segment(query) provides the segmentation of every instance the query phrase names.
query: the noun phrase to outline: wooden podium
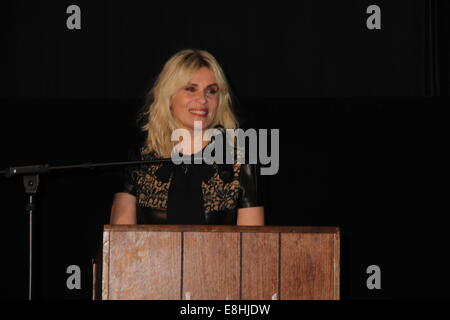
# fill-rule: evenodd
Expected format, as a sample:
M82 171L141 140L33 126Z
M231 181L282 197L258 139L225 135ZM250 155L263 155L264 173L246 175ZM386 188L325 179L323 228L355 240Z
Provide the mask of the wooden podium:
M93 299L112 299L213 300L256 300L339 299L340 232L338 227L255 226L185 225L105 225L103 236L103 257L94 262L94 282Z

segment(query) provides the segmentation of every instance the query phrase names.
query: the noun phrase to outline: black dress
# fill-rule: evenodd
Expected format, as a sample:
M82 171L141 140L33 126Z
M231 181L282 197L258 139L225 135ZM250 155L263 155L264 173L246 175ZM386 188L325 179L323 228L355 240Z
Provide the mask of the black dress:
M123 173L121 186L119 192L127 192L136 197L136 212L138 224L194 224L235 225L237 221L237 209L242 208L263 206L262 186L258 166L254 164L242 164L238 163L230 164L194 164L192 160L190 164L184 164L176 165L172 163L145 164L126 169ZM158 159L151 153L139 156L140 160ZM200 155L203 150L191 156L192 159Z

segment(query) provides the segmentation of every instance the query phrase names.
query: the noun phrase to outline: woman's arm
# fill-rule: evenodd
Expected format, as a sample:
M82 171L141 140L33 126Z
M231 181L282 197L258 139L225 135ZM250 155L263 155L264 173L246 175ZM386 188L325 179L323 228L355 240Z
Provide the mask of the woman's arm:
M128 193L124 192L120 192L115 194L113 202L111 211L110 224L136 224L136 197Z
M237 218L237 225L244 225L263 226L265 225L264 214L264 208L263 206L259 206L257 207L240 208L238 209Z

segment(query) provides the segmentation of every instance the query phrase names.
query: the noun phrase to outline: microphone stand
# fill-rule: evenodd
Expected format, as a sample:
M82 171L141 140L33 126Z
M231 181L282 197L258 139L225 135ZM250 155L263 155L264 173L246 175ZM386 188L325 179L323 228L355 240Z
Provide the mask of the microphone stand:
M16 167L10 167L4 170L0 171L0 176L4 175L7 179L14 176L23 176L23 181L26 195L28 196L28 200L26 204L25 209L29 217L29 255L28 259L29 265L28 300L32 300L32 293L33 269L32 265L33 259L33 215L36 211L35 199L36 197L39 184L39 175L48 173L52 171L70 171L78 169L91 169L103 167L122 166L168 162L172 162L172 158L163 158L163 159L132 161L121 162L99 163L86 163L77 165L57 166L50 166L47 164Z

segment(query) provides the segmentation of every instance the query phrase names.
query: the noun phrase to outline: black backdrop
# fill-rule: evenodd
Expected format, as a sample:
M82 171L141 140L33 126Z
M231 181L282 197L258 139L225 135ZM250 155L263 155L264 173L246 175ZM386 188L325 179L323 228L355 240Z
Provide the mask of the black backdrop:
M20 1L4 1L1 12L1 59L0 88L1 146L0 169L10 166L49 163L53 165L123 160L141 137L134 118L144 102L144 95L166 59L177 50L187 47L203 48L212 52L223 66L238 100L238 110L243 127L280 129L280 171L268 179L267 225L338 225L342 233L342 299L448 298L450 282L446 273L450 265L446 241L444 194L444 110L448 105L448 24L444 19L449 6L445 1L303 1L295 3L264 4L216 5L78 1L42 4ZM89 299L91 295L91 257L98 248L103 224L107 223L116 177L115 171L100 170L67 174L52 174L41 179L36 226L36 297L43 299ZM2 215L2 298L25 299L27 295L27 217L23 209L25 198L21 179L0 179L0 211ZM382 290L367 290L365 269L374 263L382 268ZM365 9L372 4L380 5L382 15L382 30L367 30ZM66 267L73 264L82 268L82 290L67 290L66 285ZM72 3L81 7L82 30L66 29L66 9Z

